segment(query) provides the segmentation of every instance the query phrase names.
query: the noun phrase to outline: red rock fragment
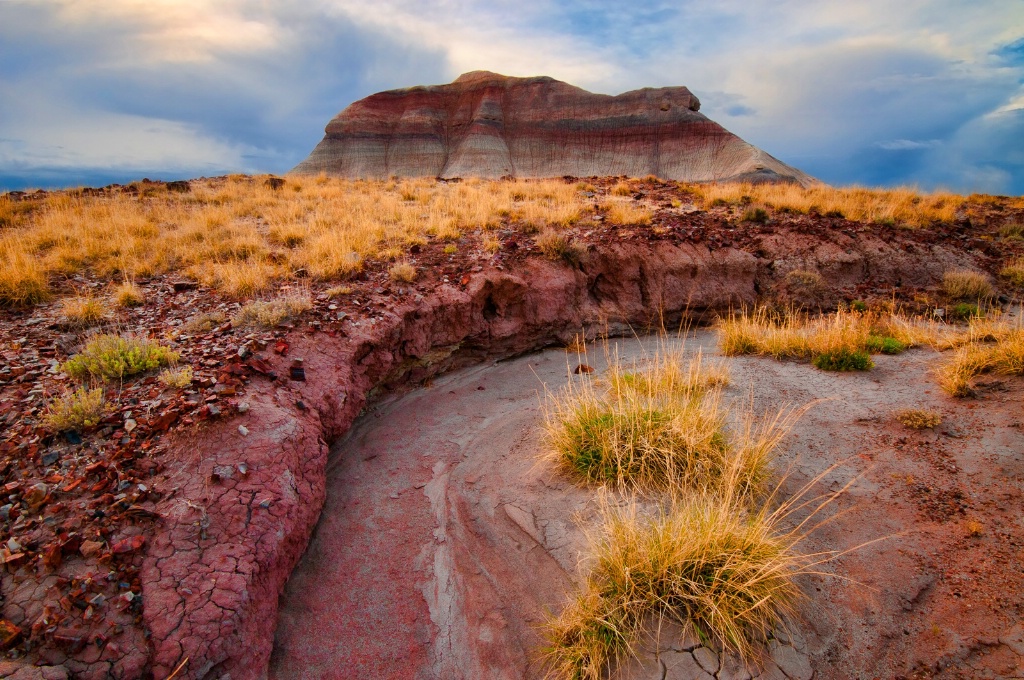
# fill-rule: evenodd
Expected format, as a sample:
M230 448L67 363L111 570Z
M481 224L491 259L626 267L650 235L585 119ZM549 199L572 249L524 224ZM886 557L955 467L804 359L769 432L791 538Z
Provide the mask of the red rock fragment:
M81 543L79 550L82 556L88 558L99 555L103 548L103 544L97 541L86 540Z
M282 340L276 342L273 349L275 353L283 356L288 352L290 345L286 342Z
M588 365L584 364L579 364L574 371L574 374L589 374L594 372L595 370L594 368Z
M150 421L150 427L156 431L165 431L178 420L179 414L175 411L169 411Z
M0 619L0 650L6 650L19 640L22 634L21 629L11 622L5 619Z
M114 554L124 554L137 551L145 544L145 537L142 535L137 535L123 539L113 544L111 549Z

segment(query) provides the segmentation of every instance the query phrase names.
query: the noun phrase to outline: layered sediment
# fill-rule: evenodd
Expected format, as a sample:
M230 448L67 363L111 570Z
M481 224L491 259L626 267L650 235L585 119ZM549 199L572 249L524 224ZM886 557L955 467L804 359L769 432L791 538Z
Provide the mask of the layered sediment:
M686 87L645 88L613 96L593 93L549 77L516 78L478 70L461 76L450 84L414 87L378 93L353 103L327 124L325 138L293 172L359 178L416 177L470 177L653 176L680 181L788 181L808 185L814 179L746 142L699 112L700 102Z

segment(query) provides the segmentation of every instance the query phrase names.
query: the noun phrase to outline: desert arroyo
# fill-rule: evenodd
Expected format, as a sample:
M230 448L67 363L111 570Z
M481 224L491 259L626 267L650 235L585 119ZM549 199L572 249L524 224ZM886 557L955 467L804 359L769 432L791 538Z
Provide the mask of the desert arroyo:
M806 185L813 179L746 142L700 113L700 100L685 87L645 88L614 96L595 94L549 77L518 78L482 71L465 73L448 85L422 86L382 92L353 103L327 124L325 137L294 172L356 178L421 177L471 177L646 176L685 181L791 181Z

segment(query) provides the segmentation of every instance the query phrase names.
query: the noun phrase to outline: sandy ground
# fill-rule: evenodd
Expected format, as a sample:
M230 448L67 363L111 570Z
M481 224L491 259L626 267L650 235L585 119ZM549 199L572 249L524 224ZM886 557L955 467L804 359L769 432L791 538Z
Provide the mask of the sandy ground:
M579 578L579 563L586 546L583 529L596 513L596 492L575 487L540 460L544 393L572 381L577 355L553 350L449 374L427 387L381 403L366 413L330 454L327 501L314 536L282 599L270 674L274 678L516 678L541 676L539 623L559 610ZM919 677L1024 677L1022 630L1018 625L1024 600L1024 525L1020 512L1024 470L1024 385L1020 379L990 380L976 400L950 400L928 374L939 356L922 348L898 356L879 356L871 373L827 374L804 364L760 358L728 359L732 382L725 395L738 409L772 410L813 404L786 440L777 464L787 493L827 471L814 489L822 493L855 483L821 515L832 518L803 544L804 551L851 551L824 565L825 576L805 578L800 585L808 596L789 630L810 667L766 660L764 677L868 678ZM935 430L911 431L893 420L894 410L925 407L942 413L944 423ZM657 339L611 340L609 346L625 360L641 359L657 348ZM670 343L717 358L715 334L700 331ZM666 672L664 657L634 674L645 677L703 677L704 670ZM586 360L600 375L606 365L604 348L594 348Z

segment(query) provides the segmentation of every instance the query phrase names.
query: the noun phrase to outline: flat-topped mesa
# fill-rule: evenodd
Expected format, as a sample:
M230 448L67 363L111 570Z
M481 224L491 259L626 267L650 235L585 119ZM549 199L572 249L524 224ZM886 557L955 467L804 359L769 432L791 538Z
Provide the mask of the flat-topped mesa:
M808 185L815 180L746 142L698 112L701 102L685 87L645 88L613 96L593 93L548 77L508 77L483 70L460 75L452 84L414 87L377 93L350 105L327 125L325 138L293 172L359 178L416 177L465 177L648 176L683 181L787 181Z

